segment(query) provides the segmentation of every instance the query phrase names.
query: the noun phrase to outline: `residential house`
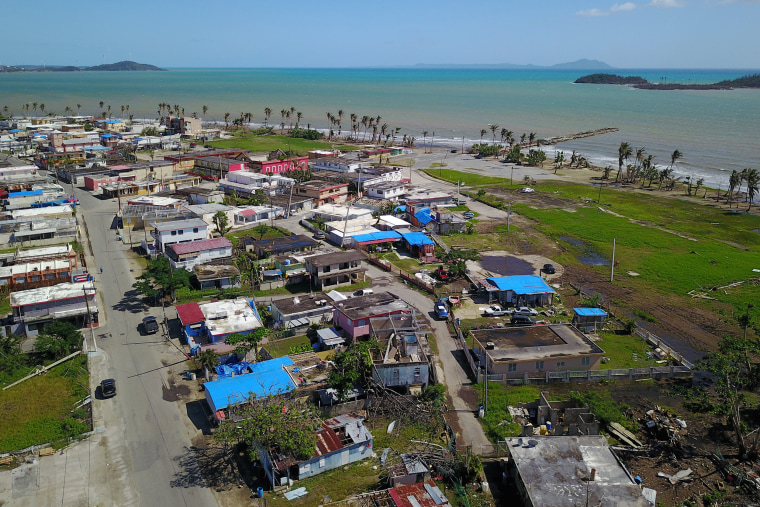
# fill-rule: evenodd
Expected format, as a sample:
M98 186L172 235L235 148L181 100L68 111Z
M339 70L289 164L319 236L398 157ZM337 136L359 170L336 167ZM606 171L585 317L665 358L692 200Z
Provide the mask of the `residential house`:
M0 243L17 243L18 245L35 246L51 245L74 241L78 235L78 226L76 218L54 218L50 219L40 219L22 222L16 221L11 227L7 234L0 234ZM4 233L6 228L2 228Z
M368 197L378 199L396 201L407 192L407 183L400 181L386 181L372 185L365 185L365 191Z
M273 174L294 171L304 171L308 169L309 165L307 156L299 156L297 157L287 158L263 161L251 161L250 166L253 170L263 174Z
M309 214L309 218L321 222L328 222L352 220L362 218L367 219L371 219L372 215L372 210L368 209L338 204L324 204L313 208Z
M169 117L167 124L167 129L173 134L179 134L192 137L197 137L201 134L202 128L202 120L197 118L187 117Z
M333 316L333 309L332 300L323 293L315 293L310 295L301 295L290 298L275 300L271 301L271 306L272 318L276 327L283 329L300 328L304 329L314 323L319 324L323 324L331 321Z
M345 202L348 197L348 183L339 183L317 180L312 180L296 184L293 188L292 193L300 197L307 197L311 198L316 206L321 206L325 204L337 204Z
M289 208L289 216L297 215L312 210L313 206L313 201L310 197L293 195L289 193L282 194L270 195L268 200L271 205L279 207L287 211Z
M344 301L336 302L333 320L336 327L341 329L346 336L350 337L352 341L364 336L370 335L370 319L403 313L412 314L415 308L387 292L382 292L363 296L350 298Z
M200 289L224 289L240 287L240 271L236 266L223 264L219 265L209 265L203 265L195 266L194 271L197 282Z
M209 225L201 219L196 218L149 224L154 228L152 234L156 242L156 248L158 253L165 253L165 246L181 243L188 243L209 238Z
M380 317L370 318L370 336L380 344L380 352L373 351L373 363L372 374L374 379L387 387L403 390L405 392L420 393L430 382L429 370L431 366L420 342L427 343L426 330L422 329L414 315L390 314Z
M284 211L281 207L265 206L247 206L236 208L233 214L233 222L234 226L239 226L252 225L264 221L271 220L277 217L283 216Z
M201 205L214 203L219 204L223 203L224 197L224 192L220 189L197 186L197 187L178 189L176 193L179 195L187 197L192 205Z
M648 507L656 504L656 492L648 488L642 488L634 479L610 447L605 437L600 435L584 436L534 436L527 445L521 445L525 440L521 438L508 438L505 447L509 455L506 472L514 481L521 505L528 507L541 507L549 505L556 507L573 507L579 505L594 505L640 507Z
M12 265L38 262L42 261L67 260L72 268L76 268L78 264L77 262L78 256L76 252L69 243L64 245L60 245L22 250L17 250L12 259L7 263Z
M358 248L368 251L373 251L383 248L383 245L389 245L388 248L392 248L394 243L398 243L401 239L401 234L393 230L389 230L385 231L381 231L357 234L350 237L349 247Z
M245 298L239 298L232 300L224 300L201 303L189 303L176 306L178 317L183 328L183 333L192 351L196 347L211 348L220 353L228 353L235 348L224 343L227 336L234 333L247 334L262 326L262 322L253 302Z
M478 281L480 290L487 292L489 302L495 301L503 305L516 306L549 306L553 304L553 296L557 293L540 276L532 275L516 275L514 276L490 277Z
M369 163L349 159L330 156L322 157L310 157L311 160L309 164L312 171L331 171L339 173L347 173L360 172L364 167L369 167Z
M165 246L165 254L169 259L171 264L174 269L184 269L188 271L193 271L196 266L212 263L231 263L232 259L232 243L225 237L198 240L185 243L170 244Z
M94 191L100 190L102 186L110 184L116 184L119 180L119 176L113 176L102 174L96 175L89 175L83 177L84 185L87 190Z
M403 243L411 255L425 262L435 262L435 242L423 232L401 232L401 238Z
M249 237L245 238L242 242L247 252L254 252L260 259L271 256L289 255L307 252L310 252L319 243L306 235L294 235L293 236L274 238L273 239L259 240Z
M387 231L403 229L408 229L411 225L410 223L404 220L393 215L383 215L378 218L377 228L383 231Z
M305 259L305 267L311 279L311 284L313 288L318 289L329 287L333 288L342 285L346 285L363 280L366 269L361 265L365 255L359 251L353 250L336 252L328 254L311 256Z
M208 180L217 181L227 177L230 173L247 169L246 161L235 159L216 157L205 157L195 159L193 169L188 170L203 177Z
M278 449L259 449L259 456L261 463L270 482L275 486L287 485L289 480L301 480L331 470L343 467L362 460L373 455L373 437L364 423L363 418L353 413L349 413L323 421L322 426L317 432L317 443L314 455L310 459L299 461L290 456L281 454Z
M237 208L223 204L217 203L208 203L206 204L185 205L184 208L195 217L199 218L209 225L210 231L214 231L218 232L214 218L217 213L222 212L227 218L227 227L234 227L235 223L234 221L235 215L238 210Z
M0 267L0 287L9 287L11 291L17 291L53 285L60 283L72 281L72 266L68 260L46 260L37 262Z
M541 426L545 426L553 436L569 435L573 436L582 435L599 435L600 423L587 405L577 403L573 400L557 401L550 400L548 392L542 391L536 401L519 403L515 406L510 406L506 408L516 424L523 426L522 436L533 436Z
M56 285L14 292L10 293L10 304L12 311L12 333L21 335L36 336L45 324L54 321L63 320L72 321L78 326L98 325L98 310L95 297L95 288L92 281L81 283L61 283Z
M531 375L570 371L585 371L599 369L604 351L573 326L565 324L541 325L505 328L470 330L475 343L474 353L486 361L489 374L501 374L509 378L525 378Z
M307 276L307 272L305 268L305 262L303 257L297 257L289 255L281 255L275 257L275 269L280 271L285 282L285 284L283 285L300 283L306 280Z
M154 194L152 195L144 195L136 197L132 197L126 200L126 204L130 205L150 207L177 209L186 205L186 202L180 199L169 197L165 195L158 195Z
M408 204L416 204L429 207L439 205L454 204L455 197L451 194L446 192L421 189L412 189L402 199Z
M385 507L448 507L452 505L438 486L431 479L424 482L412 483L404 482L390 489L359 494L355 497L363 505L375 505ZM421 470L428 470L419 460L414 460L410 465L409 477L419 477L425 475ZM392 484L398 484L391 475L390 480Z
M573 308L573 315L572 324L583 332L595 332L603 327L606 321L608 314L599 308Z

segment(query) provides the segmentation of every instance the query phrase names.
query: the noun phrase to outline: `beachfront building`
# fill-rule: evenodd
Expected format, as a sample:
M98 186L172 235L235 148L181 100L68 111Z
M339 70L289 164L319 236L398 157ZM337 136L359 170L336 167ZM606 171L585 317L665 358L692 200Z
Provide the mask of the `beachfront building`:
M250 166L253 170L263 174L271 174L284 173L292 171L304 171L309 169L309 160L307 156L299 156L297 157L260 161L251 161Z
M539 325L510 328L482 329L469 331L475 342L473 351L487 366L489 374L500 374L507 378L525 379L536 376L547 375L553 372L584 371L599 369L604 351L595 344L576 328L565 323L555 325Z
M151 234L155 239L157 253L164 253L166 246L174 244L187 243L200 240L204 240L209 238L209 227L207 223L200 219L196 218L164 222L151 224L154 230Z
M321 206L325 204L337 204L345 202L348 197L348 183L339 183L317 180L310 180L310 181L299 183L294 186L292 191L294 195L311 198L316 206Z
M362 266L362 262L364 255L361 251L354 250L336 252L328 254L311 256L305 259L305 267L311 279L311 284L313 288L320 289L329 287L333 288L338 286L351 284L359 281L363 281L366 268Z
M370 320L387 316L404 313L411 314L416 309L403 300L397 298L387 292L378 293L347 299L336 303L333 320L335 327L339 329L353 341L370 334Z
M201 134L202 128L202 123L200 119L189 117L169 117L167 124L167 130L169 130L171 134L180 134L184 136L197 137Z
M516 275L514 276L490 277L478 281L480 290L487 292L489 302L497 302L503 305L514 306L529 306L533 307L548 306L553 305L553 298L556 293L540 276L532 275Z
M92 281L81 283L62 283L52 286L25 290L10 293L10 304L12 311L12 319L11 333L21 335L36 336L46 323L56 320L64 320L71 321L80 326L87 326L91 321L96 327L98 322L98 310L95 298L95 288Z
M212 263L231 263L233 246L229 239L221 236L221 238L196 240L191 242L166 245L165 249L165 253L174 269L184 269L191 272L197 266Z

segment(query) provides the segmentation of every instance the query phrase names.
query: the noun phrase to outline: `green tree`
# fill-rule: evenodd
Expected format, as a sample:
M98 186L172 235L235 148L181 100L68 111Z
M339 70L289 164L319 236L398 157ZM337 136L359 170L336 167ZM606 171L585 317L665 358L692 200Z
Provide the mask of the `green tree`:
M213 215L212 220L220 236L224 236L231 228L228 224L229 224L229 220L225 212L220 210Z
M168 295L173 296L174 292L179 288L186 287L190 287L190 283L191 273L183 269L173 270L168 258L161 256L149 262L145 272L137 277L132 287L142 294L148 297L158 298Z
M214 434L214 440L231 446L242 442L246 444L249 450L251 461L260 459L259 452L269 452L276 449L278 453L300 460L308 459L316 452L316 431L322 425L314 404L299 401L287 400L273 392L269 396L257 399L250 398L248 402L229 408L232 416L225 419Z
M209 381L210 374L211 370L212 372L219 363L219 355L214 351L210 349L206 349L201 352L198 357L198 361L202 368L203 368L206 381Z
M81 349L83 340L81 332L74 325L69 322L61 321L55 321L46 326L36 340L34 347L36 352L50 359L58 359L70 354L74 351Z
M233 333L227 336L225 340L225 343L236 346L235 353L241 356L246 356L249 352L253 350L255 359L258 360L259 354L258 347L262 340L269 335L269 330L263 327L260 327L247 334Z
M682 152L681 152L677 149L676 148L671 155L671 164L670 168L672 169L675 164L676 164L677 160L681 159L683 156Z
M751 208L754 197L758 192L758 187L760 184L760 175L757 169L746 168L747 195L749 203L748 212Z
M476 194L478 198L482 199L487 193L485 189L479 189Z
M734 190L741 186L741 178L740 174L737 170L733 170L730 176L727 197L727 203L730 207L731 202L731 198Z
M357 382L366 387L372 374L371 370L373 362L372 357L372 350L379 350L379 343L373 340L352 343L345 350L337 352L333 359L334 366L328 376L328 385L337 391L338 396L341 401L345 401L348 397L350 390L353 389Z
M259 240L262 240L264 235L268 232L270 227L268 225L264 224L260 224L253 228L253 232L259 236Z
M463 275L466 269L466 261L475 261L480 260L480 256L477 250L473 249L464 249L452 248L441 257L441 260L448 265L450 274L454 276Z
M619 169L618 173L616 177L616 181L619 181L622 173L622 169L624 164L633 154L632 148L628 142L621 142L620 146L618 151Z

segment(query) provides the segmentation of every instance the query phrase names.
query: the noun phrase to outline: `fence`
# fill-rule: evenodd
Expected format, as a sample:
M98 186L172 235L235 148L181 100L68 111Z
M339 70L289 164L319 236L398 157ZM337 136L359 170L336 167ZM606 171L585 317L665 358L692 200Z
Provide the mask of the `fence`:
M681 365L690 369L694 369L694 364L684 358L683 355L676 351L663 340L645 329L636 328L634 331L635 334L643 339L648 343L656 348L660 348L667 356L673 359Z
M664 366L658 367L615 369L578 371L546 372L540 375L525 374L520 376L515 376L508 374L488 374L488 380L502 382L506 384L554 383L575 381L579 382L609 380L632 380L678 378L691 378L694 374L689 366Z
M436 293L435 285L432 285L424 282L420 279L406 272L389 262L372 255L368 255L369 262L378 266L385 270L399 275L404 280L432 294Z
M466 340L460 328L458 319L453 319L453 324L455 332L456 338L458 340L467 362L470 367L473 378L478 378L478 373L479 369L467 345Z

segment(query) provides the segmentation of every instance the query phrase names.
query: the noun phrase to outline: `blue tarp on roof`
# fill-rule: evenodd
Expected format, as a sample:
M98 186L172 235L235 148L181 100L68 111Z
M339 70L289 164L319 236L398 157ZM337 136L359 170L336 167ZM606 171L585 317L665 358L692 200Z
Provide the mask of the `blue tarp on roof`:
M378 242L392 240L397 240L401 239L401 234L395 231L380 231L376 232L353 236L354 241L358 243L371 242Z
M501 291L511 290L520 295L535 294L552 293L556 293L540 276L532 275L517 275L515 276L510 276L486 278L486 280L496 287Z
M43 190L31 190L29 191L10 192L8 195L8 198L24 197L31 196L38 196L43 194Z
M22 130L16 129L12 129L7 132L12 133L17 133L22 132Z
M106 147L98 145L93 145L95 146L88 146L84 147L85 152L86 151L107 151L110 149Z
M573 310L576 315L586 317L606 317L608 314L599 308L574 308Z
M413 215L418 220L420 224L425 225L433 220L432 215L431 217L432 211L428 208L422 208Z
M249 366L249 362L240 362L238 363L231 363L224 365L217 365L215 369L219 379L226 378L230 378L234 376L241 375L245 373Z
M425 234L421 232L410 232L401 234L402 237L408 244L413 246L434 245L434 241Z
M394 207L394 212L405 212L407 208L406 205L400 205L395 208Z
M216 409L219 410L246 400L252 394L257 397L264 397L292 390L296 387L289 375L282 367L294 364L288 356L248 365L252 373L237 376L204 383L204 387L209 393Z
M111 124L122 123L121 120L106 120L106 122L104 123Z

